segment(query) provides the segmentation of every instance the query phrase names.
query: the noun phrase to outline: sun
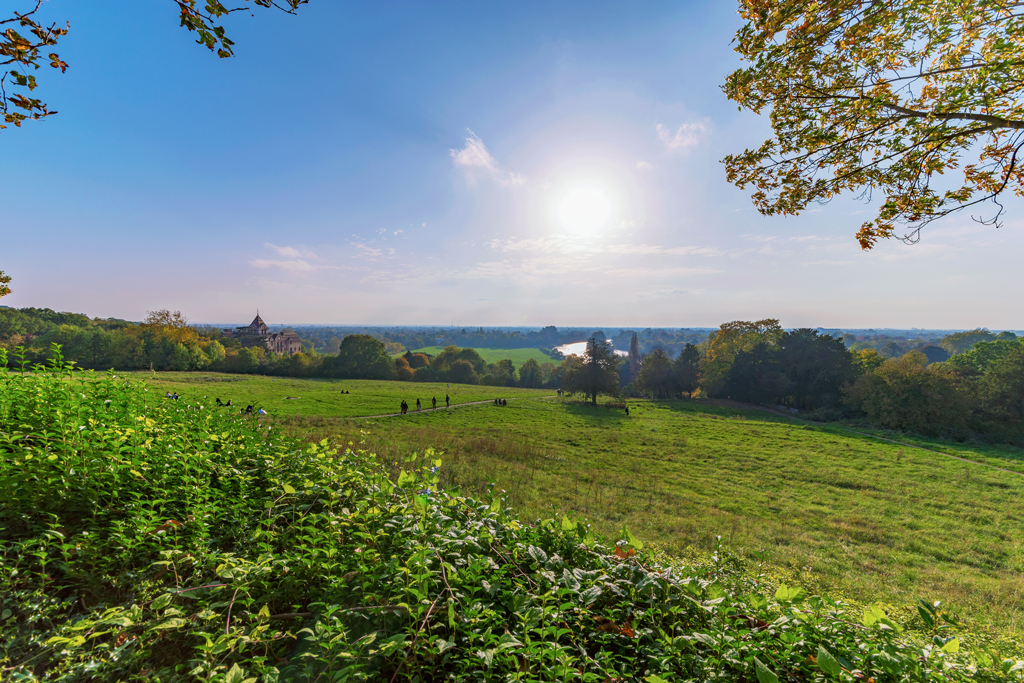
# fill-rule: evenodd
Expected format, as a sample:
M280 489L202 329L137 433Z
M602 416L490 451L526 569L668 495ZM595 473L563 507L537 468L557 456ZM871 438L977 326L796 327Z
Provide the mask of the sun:
M611 205L607 194L599 188L591 186L582 186L572 188L566 192L557 204L557 212L558 220L565 229L574 233L587 233L594 232L602 228L609 219L611 212Z

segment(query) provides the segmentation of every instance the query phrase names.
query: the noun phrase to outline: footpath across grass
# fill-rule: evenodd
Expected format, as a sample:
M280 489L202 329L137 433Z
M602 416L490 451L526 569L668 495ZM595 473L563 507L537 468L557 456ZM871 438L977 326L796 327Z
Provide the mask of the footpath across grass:
M971 463L752 410L718 408L695 401L659 402L630 401L631 411L567 401L521 401L504 408L486 406L427 416L414 422L383 419L349 424L341 422L302 423L300 430L324 435L338 433L396 463L406 453L431 446L444 453L443 482L477 496L492 484L509 493L514 507L528 517L578 515L592 520L600 533L616 533L623 525L679 557L715 549L718 535L732 552L782 567L808 584L865 601L880 597L894 604L911 605L919 598L945 601L951 608L999 631L1020 635L1024 586L1024 477Z
M450 398L452 405L502 398L508 399L554 395L553 390L543 390L455 384L359 380L309 379L197 372L130 372L117 374L144 381L158 398L169 392L178 393L182 400L215 408L217 397L242 409L251 403L264 408L272 417L289 416L356 417L397 413L402 400L406 400L414 413L417 398L424 409L431 407L431 400L436 397L439 406L444 406L446 393Z

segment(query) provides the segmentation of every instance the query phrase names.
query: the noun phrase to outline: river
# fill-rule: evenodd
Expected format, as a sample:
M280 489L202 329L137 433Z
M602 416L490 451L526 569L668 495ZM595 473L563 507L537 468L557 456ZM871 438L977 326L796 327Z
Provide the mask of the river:
M553 349L567 357L571 355L576 355L583 356L586 350L587 342L585 341L581 341L562 345ZM615 350L614 353L619 356L628 356L628 352L626 351Z

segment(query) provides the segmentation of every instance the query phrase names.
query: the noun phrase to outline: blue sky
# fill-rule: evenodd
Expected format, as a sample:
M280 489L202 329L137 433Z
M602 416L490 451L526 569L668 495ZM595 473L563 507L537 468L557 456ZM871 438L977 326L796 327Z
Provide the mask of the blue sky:
M760 143L769 133L766 119L738 110L719 91L725 76L739 64L729 45L740 20L730 2L364 3L313 0L294 17L263 10L225 20L237 56L220 61L179 26L171 0L48 0L45 17L72 23L60 50L68 72L40 71L41 94L59 115L0 133L0 268L14 277L10 306L35 306L135 319L158 307L180 310L195 322L247 322L256 308L272 323L524 325L711 326L734 319L780 318L785 326L1024 329L1017 293L1021 290L1024 202L1010 201L1007 224L997 232L960 215L929 227L917 247L891 241L865 254L852 237L873 208L848 196L794 218L763 218L752 209L748 195L726 183L720 158Z

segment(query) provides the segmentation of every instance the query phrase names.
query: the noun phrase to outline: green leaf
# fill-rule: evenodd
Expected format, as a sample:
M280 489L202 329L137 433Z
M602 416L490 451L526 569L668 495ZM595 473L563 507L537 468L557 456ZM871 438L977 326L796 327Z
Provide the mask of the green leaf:
M756 669L756 673L759 683L779 683L779 680L776 674L769 669L755 656L754 661Z
M509 634L504 634L499 640L496 650L510 649L516 647L521 647L522 643L513 636Z
M286 494L292 494L296 493L296 489L288 484L284 484L283 486L283 490L284 490Z
M751 606L752 607L758 610L763 610L767 608L768 604L767 598L761 595L757 594L752 594L748 597L748 601Z
M242 683L243 679L245 678L244 673L236 662L227 673L224 679L225 683Z
M540 564L546 564L548 558L545 552L541 549L531 545L527 550L529 555Z
M959 651L960 647L959 641L957 637L954 637L944 645L941 649L942 652L951 653L955 653Z
M694 632L692 635L693 638L702 643L710 647L715 647L717 644L714 638L707 634L698 632Z
M644 546L643 542L633 535L631 531L624 527L623 529L624 533L624 537L631 547L635 548L637 551L641 551Z
M885 611L876 605L871 605L865 608L862 623L866 626L872 626L886 617Z
M154 610L158 610L162 609L171 603L173 599L174 595L172 594L164 594L157 598L151 603L150 607Z
M188 623L186 619L180 618L171 618L154 627L156 629L172 629L179 628L186 625Z
M777 599L783 602L793 602L797 603L802 601L806 597L806 593L805 589L798 587L789 587L782 583L776 591L776 599Z
M576 523L570 520L567 515L563 515L561 523L561 527L563 531L573 531L576 527Z
M831 676L839 676L842 670L841 665L835 657L823 647L819 645L817 656L817 664L820 669Z
M580 595L585 606L589 606L594 602L602 595L602 591L601 587L595 585L581 592Z
M648 675L644 680L648 683L669 683L668 680L656 675Z
M416 482L416 478L414 475L407 473L404 469L400 471L398 479L398 486L401 488L408 488L414 486Z

